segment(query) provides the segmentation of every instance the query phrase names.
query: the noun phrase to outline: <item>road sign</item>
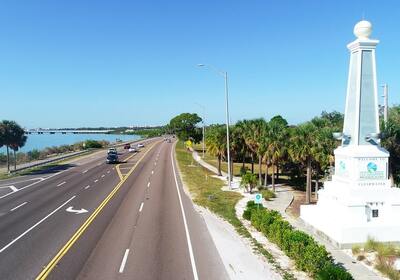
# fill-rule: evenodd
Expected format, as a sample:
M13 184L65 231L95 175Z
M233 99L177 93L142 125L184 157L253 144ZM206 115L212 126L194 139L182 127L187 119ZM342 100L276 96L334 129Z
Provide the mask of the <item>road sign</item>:
M262 204L262 194L258 193L256 194L255 195L254 200L255 204Z

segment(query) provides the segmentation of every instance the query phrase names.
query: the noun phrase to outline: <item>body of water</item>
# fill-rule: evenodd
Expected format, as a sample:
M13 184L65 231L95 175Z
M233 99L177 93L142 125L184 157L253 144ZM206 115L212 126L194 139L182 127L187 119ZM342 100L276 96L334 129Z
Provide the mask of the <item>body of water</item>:
M141 137L137 135L130 135L108 134L61 134L27 134L28 138L26 144L18 151L27 152L36 149L41 150L47 147L55 146L68 145L87 140L103 140L111 142L116 142L117 138L123 141L132 141L140 139ZM0 149L0 153L7 153L4 146Z

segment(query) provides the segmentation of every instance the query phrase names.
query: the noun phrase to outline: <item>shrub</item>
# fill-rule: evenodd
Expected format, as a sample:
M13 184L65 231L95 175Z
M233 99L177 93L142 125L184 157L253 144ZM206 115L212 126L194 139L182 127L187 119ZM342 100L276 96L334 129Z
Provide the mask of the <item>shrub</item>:
M379 246L380 246L379 242L378 242L374 239L370 237L369 237L364 247L365 251L370 252L374 251L378 251Z
M315 279L318 280L352 280L353 278L350 273L349 273L342 268L332 263L329 263L319 271L316 275Z
M355 255L359 254L361 250L361 249L360 245L353 245L352 248L352 254Z
M353 279L351 275L344 269L335 265L330 255L324 246L318 244L312 237L301 231L294 229L288 222L284 220L280 213L276 211L265 209L257 209L253 201L249 201L243 217L250 219L251 223L257 230L262 232L270 241L278 245L288 256L294 260L296 267L321 280L342 280Z
M262 190L260 191L264 199L267 201L271 200L271 199L276 197L275 193L270 190L266 189L264 190Z
M92 140L87 140L83 143L85 143L85 147L86 149L93 148L102 148L102 144L98 141Z

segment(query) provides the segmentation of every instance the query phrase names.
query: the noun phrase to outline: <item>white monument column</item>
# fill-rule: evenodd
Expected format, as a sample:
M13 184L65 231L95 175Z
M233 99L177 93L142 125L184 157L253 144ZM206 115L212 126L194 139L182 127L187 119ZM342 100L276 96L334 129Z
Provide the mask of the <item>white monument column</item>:
M378 97L375 56L375 49L379 41L370 39L372 28L371 23L363 20L355 25L354 32L356 40L347 45L350 52L350 59L344 125L342 133L335 133L335 137L342 140L342 145L335 150L335 173L331 181L325 182L324 187L318 194L319 199L317 205L301 205L301 218L308 224L340 247L348 247L353 244L365 242L369 236L383 242L400 242L400 189L392 188L388 179L388 163L389 153L380 146L379 131Z

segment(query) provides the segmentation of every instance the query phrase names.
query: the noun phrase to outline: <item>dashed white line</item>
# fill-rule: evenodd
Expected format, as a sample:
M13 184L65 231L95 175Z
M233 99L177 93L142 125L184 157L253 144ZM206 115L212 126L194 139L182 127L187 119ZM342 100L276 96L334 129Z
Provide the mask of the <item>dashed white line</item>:
M129 249L126 249L126 250L123 257L119 270L119 273L123 273L126 262L128 257L129 251Z
M89 171L87 170L85 170L81 173L84 174Z
M91 188L90 187L90 185L88 185L84 188L87 189Z
M101 177L102 178L106 177L105 176L104 173Z
M57 187L64 185L66 182L65 181L63 182L58 184Z
M139 212L141 212L143 208L144 204L144 202L142 202L139 209Z
M95 181L94 179L94 183L97 183L98 182L97 178Z
M108 173L110 173L109 169L107 172Z
M150 182L148 182L147 186L149 189L150 185Z
M152 170L151 174L154 174L154 170Z
M27 202L23 202L23 203L11 209L10 211L13 211L25 205L26 203L27 205Z
M29 228L2 248L0 249L0 253L2 253L4 251L20 239L32 230L59 210L67 204L77 196L73 196L46 216Z

